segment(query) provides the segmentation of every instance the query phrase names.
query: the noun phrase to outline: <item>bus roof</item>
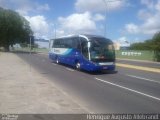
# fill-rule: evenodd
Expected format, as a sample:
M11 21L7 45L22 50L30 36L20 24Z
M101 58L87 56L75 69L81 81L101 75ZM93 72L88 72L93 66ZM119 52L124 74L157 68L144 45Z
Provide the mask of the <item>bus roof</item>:
M76 37L81 37L85 38L89 41L90 38L105 38L105 37L98 35L84 34L79 34L75 35L77 34L71 34L73 35L69 35L56 38L55 39L67 38ZM106 37L106 39L107 39L107 38ZM109 39L108 38L108 40L109 40Z

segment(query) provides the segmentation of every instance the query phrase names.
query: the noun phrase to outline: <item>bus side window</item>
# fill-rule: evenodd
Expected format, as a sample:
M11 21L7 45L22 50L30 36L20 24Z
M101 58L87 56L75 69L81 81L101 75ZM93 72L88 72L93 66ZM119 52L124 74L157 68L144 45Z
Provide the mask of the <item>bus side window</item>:
M71 38L67 38L65 41L65 48L72 48L72 39Z
M72 38L72 44L73 48L77 49L77 50L81 51L81 47L80 42L78 37L74 37L76 38Z
M79 51L82 52L81 47L81 42L79 38L76 39L77 45L76 46Z
M81 45L82 53L87 59L89 58L88 55L88 42L84 39L82 37L81 41Z
M60 44L58 40L54 40L54 42L52 48L58 48L59 44Z
M62 39L58 39L54 40L53 48L64 48L65 47L64 44L64 40Z

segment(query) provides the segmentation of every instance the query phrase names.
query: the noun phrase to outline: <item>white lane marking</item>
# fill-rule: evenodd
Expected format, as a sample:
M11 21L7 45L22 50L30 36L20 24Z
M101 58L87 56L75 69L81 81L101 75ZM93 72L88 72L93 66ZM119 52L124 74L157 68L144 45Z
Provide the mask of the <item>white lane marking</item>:
M141 95L154 99L160 101L160 98L156 97L155 97L151 95L146 94L133 89L128 88L117 84L106 81L98 78L95 78L95 79L104 83L106 83L117 87L122 88L129 91L140 94Z
M139 79L152 82L159 83L160 85L160 82L155 80L152 80L150 79L137 76L126 74L126 76L127 76Z
M65 68L68 70L73 72L74 70L70 68Z

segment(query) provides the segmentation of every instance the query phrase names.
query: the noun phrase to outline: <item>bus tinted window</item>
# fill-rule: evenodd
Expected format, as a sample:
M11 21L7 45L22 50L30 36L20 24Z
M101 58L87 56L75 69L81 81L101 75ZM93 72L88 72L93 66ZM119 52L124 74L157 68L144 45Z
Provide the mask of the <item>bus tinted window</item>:
M79 39L81 40L81 49L82 53L84 56L85 57L88 59L89 58L88 51L88 41L85 41L87 40L83 38Z
M91 43L91 49L90 47L91 57L92 61L97 62L103 61L104 62L114 61L115 57L115 54L113 44L110 40L106 39L96 38L92 38Z
M81 47L79 37L74 37L76 38L72 38L72 42L73 40L72 44L73 48L75 48L79 50L81 50Z
M58 39L54 40L54 42L53 47L56 48L70 48L69 44L67 43L65 39Z
M58 48L60 44L60 41L58 40L54 40L53 48L54 46L54 48Z

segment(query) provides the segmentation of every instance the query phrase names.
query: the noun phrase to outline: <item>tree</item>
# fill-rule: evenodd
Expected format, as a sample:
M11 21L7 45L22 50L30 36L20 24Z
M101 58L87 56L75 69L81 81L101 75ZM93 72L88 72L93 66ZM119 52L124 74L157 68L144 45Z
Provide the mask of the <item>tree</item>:
M133 43L130 47L131 50L152 50L152 45L151 47L152 41L153 40L145 40L147 41L137 43Z
M157 32L153 37L151 40L147 40L143 42L139 43L135 43L131 45L130 49L133 50L150 50L154 51L154 55L156 55L154 57L156 61L160 61L160 32Z
M156 61L160 61L160 32L158 32L153 36L152 41L152 48L155 54Z
M7 9L0 8L0 46L3 47L4 47L5 51L9 51L9 46L12 46L17 43L29 43L29 39L32 34L33 37L33 33L29 25L29 23L24 17L20 16L17 12Z
M39 48L39 47L38 43L35 43L34 46L34 48Z

